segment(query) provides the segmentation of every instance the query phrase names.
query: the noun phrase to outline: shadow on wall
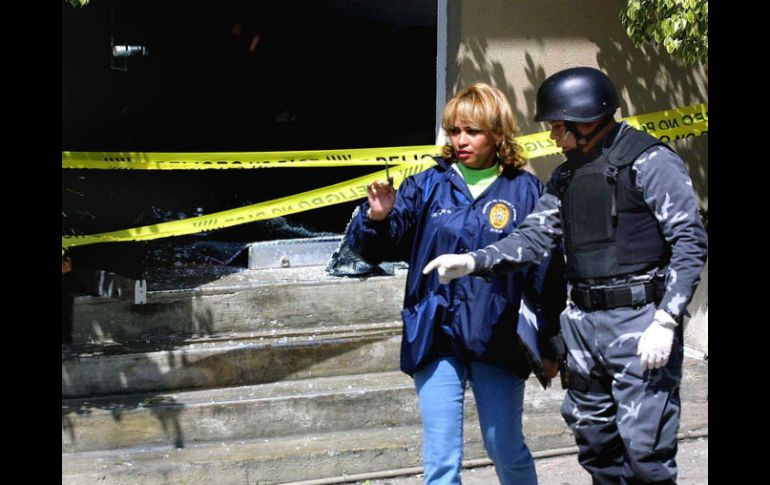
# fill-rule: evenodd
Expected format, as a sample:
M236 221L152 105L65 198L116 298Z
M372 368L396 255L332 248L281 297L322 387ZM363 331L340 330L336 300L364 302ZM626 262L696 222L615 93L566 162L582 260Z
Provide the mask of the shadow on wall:
M493 25L490 36L504 36L530 39L567 38L583 39L596 46L596 66L608 75L616 85L621 96L620 112L625 116L647 113L708 102L707 84L708 72L707 66L686 67L667 54L664 49L657 49L649 46L635 47L623 30L616 10L597 8L595 13L601 17L595 20L606 26L617 25L596 30L595 23L583 20L554 27L545 25L546 32L538 31L543 24L507 28L505 32L497 32ZM564 64L547 68L537 60L540 54L524 51L525 64L521 66L507 66L496 60L485 36L471 36L457 41L458 76L450 88L452 93L467 83L480 81L495 85L506 94L521 127L521 134L537 133L546 129L545 124L533 122L537 89L546 78L558 69L577 66L586 63L577 58L571 65L566 51L563 56ZM674 141L671 145L686 163L701 203L707 207L708 195L708 153L707 136ZM546 178L562 159L561 155L535 159L533 165L541 179ZM515 86L506 76L506 66L510 74L511 69L523 69L527 81ZM526 105L521 107L517 100L523 97ZM542 41L537 41L538 50L542 47Z
M671 108L688 106L708 102L707 82L708 78L708 66L686 67L674 59L663 49L657 49L651 46L635 47L627 37L617 38L596 36L587 38L598 46L597 64L615 83L618 89L624 96L621 100L621 108L624 113L641 114ZM670 144L684 160L693 181L693 185L701 201L707 206L708 196L708 136L690 138L685 141L678 140Z
M488 55L489 44L485 38L474 37L466 40L463 45L464 54L460 60L459 71L465 81L457 80L448 96L449 97L468 84L482 82L495 86L505 94L518 121L523 130L527 123L527 116L531 110L526 107L522 110L518 105L515 89L506 78L504 67L502 63L490 59ZM531 92L531 99L527 95L527 104L534 107L534 99L536 88L545 77L539 80L535 75L531 79L533 88L525 88L525 93ZM531 67L534 75L538 72L533 63L527 66L527 73ZM523 131L519 134L528 134L529 132ZM541 66L539 72L543 71Z

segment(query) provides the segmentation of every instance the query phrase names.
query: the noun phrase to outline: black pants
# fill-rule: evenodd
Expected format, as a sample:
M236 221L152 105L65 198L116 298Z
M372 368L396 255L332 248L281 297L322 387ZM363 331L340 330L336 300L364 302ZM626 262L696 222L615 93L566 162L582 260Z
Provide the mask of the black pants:
M675 460L680 413L679 387L681 382L683 356L682 327L677 328L671 356L665 367L642 371L637 350L638 340L642 333L653 321L655 305L649 304L639 308L622 308L585 312L570 303L561 316L561 329L568 351L567 366L570 371L586 377L590 375L604 377L612 383L606 392L585 392L573 389L567 391L561 412L563 417L573 432L579 449L579 462L592 476L595 484L675 483L677 471Z

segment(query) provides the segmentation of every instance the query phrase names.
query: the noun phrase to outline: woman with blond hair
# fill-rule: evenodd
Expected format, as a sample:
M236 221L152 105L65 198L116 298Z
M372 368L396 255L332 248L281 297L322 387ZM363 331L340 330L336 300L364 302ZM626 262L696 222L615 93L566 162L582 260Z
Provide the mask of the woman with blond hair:
M504 238L531 212L544 187L536 177L521 168L527 164L514 138L518 128L508 101L498 89L480 82L462 90L446 104L441 122L449 140L436 166L404 180L397 192L388 181L377 180L368 187L368 200L356 210L346 232L347 244L371 265L384 261L406 261L410 264L405 289L400 369L414 378L423 427L423 455L425 484L459 484L463 449L463 404L466 382L470 382L474 394L485 448L495 465L500 482L505 485L537 484L533 458L523 438L522 421L524 386L532 368L516 331L523 299L540 321L539 346L549 378L555 376L558 350L554 340L559 330L558 315L564 305L565 292L560 273L562 258L558 256L526 272L514 273L486 281L480 278L462 277L448 285L440 284L437 273L423 275L420 269L439 254L466 252Z

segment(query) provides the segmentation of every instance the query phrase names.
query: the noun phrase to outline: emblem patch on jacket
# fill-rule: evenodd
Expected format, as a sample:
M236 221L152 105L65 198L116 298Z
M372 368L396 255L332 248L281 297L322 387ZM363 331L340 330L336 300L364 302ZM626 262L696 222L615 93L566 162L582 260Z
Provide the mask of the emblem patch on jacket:
M516 207L508 201L504 199L493 199L486 203L482 209L482 213L487 215L489 224L491 226L489 230L496 233L502 233L508 225L510 221L517 221L517 214Z
M507 225L511 218L511 211L508 206L502 203L497 203L490 209L489 214L489 222L492 227L496 229L503 229Z

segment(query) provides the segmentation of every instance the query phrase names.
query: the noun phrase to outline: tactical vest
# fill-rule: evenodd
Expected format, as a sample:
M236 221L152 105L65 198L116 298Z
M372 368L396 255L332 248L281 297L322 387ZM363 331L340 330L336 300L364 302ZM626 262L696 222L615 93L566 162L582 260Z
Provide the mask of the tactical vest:
M628 129L619 133L612 147L593 160L578 166L573 166L569 161L562 166L561 184L557 186L561 194L561 211L564 230L564 240L567 259L566 278L571 281L642 273L667 261L670 255L670 249L663 236L656 219L647 206L640 191L635 188L632 165L639 155L651 147L657 145L667 146L648 134L634 129Z

